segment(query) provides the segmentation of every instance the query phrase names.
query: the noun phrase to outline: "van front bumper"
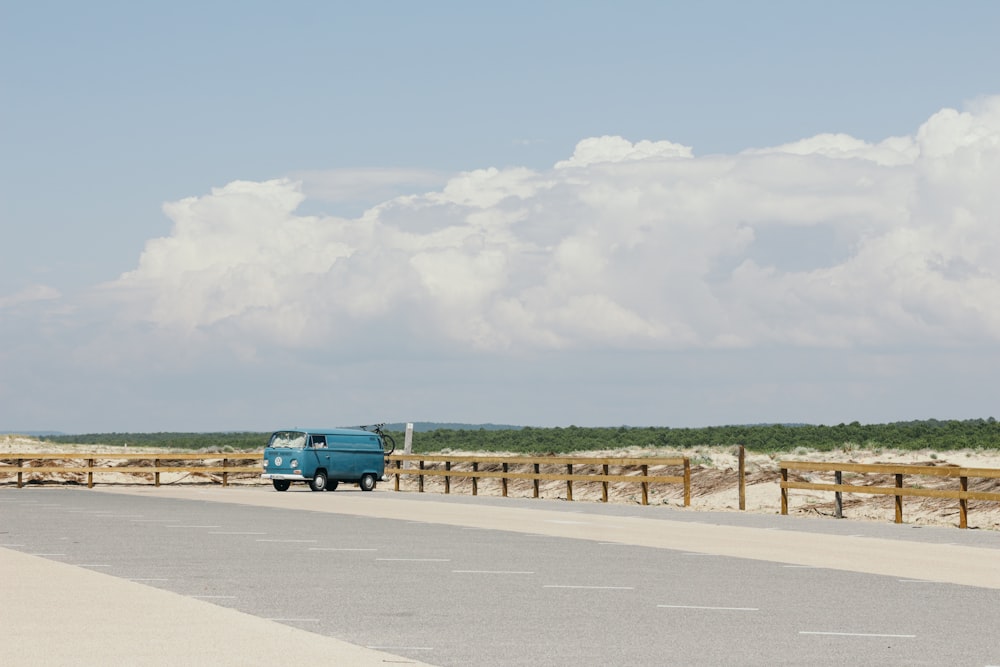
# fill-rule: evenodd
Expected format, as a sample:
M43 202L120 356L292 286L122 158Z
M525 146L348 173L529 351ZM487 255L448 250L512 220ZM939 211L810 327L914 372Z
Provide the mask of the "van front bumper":
M265 473L261 475L261 479L272 480L306 481L311 479L299 474L269 473Z

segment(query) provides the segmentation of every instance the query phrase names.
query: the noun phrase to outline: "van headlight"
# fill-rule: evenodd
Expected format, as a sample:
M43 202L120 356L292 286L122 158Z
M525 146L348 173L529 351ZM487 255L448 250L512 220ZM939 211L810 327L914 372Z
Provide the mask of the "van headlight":
M298 463L296 459L292 459L290 463L290 465L293 469L294 468L298 466Z

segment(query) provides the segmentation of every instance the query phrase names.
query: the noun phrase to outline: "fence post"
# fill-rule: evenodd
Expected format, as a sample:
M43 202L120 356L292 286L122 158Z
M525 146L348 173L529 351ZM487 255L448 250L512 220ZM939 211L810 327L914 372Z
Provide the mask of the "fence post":
M964 495L960 499L960 522L959 527L963 529L967 528L968 499ZM960 479L960 488L963 494L968 492L968 477L963 475Z
M421 471L418 477L418 492L423 493L424 491L424 476ZM419 470L422 471L425 469L425 462L421 459L419 462Z
M87 461L88 472L87 475L88 484L88 488L93 488L93 476L94 458L88 458Z
M739 474L739 509L742 511L746 509L746 486L745 463L745 446L741 444L738 448Z
M903 496L898 493L895 496L895 523L899 524L903 523ZM902 489L903 483L903 474L897 473L895 476L895 489Z
M788 472L787 468L780 468L781 483L781 515L788 515L788 490L784 485L788 480Z
M573 501L572 490L572 480L567 478L567 501ZM572 476L573 472L573 464L567 464L567 474Z
M154 486L158 487L160 484L159 459L154 458Z
M686 456L683 460L684 472L683 470L684 484L684 506L690 506L691 502L691 478L690 461Z
M506 477L502 477L502 496L507 498L508 494L508 481ZM504 462L502 465L502 471L507 474L508 471L508 463Z
M608 481L605 479L602 483L602 502L608 503ZM603 476L607 476L609 473L609 467L606 463L602 467Z
M533 469L535 476L533 480L533 486L534 498L540 498L540 481L538 477L540 470L540 464L536 462L533 465Z
M450 494L450 476L446 475L444 478L444 484L445 494ZM446 460L445 465L445 470L450 472L451 468L451 462Z
M394 490L398 492L400 489L400 475L398 471L395 475L394 486ZM397 471L401 470L401 460L397 458L395 462Z
M835 517L839 519L843 518L842 507L842 492L838 490L835 493ZM835 471L835 482L838 486L842 484L842 471Z
M228 472L225 470L223 470L222 477L222 486L227 488L228 484ZM225 469L227 466L227 459L223 457L222 462L222 467Z
M473 475L472 480L472 495L476 497L478 490L478 477ZM478 472L478 462L474 461L472 464L473 472Z
M17 461L18 470L17 475L17 488L23 488L23 471L22 473L23 459L18 458Z
M641 484L642 492L642 505L648 505L648 490L649 484L646 478L648 477L648 464L641 464L641 472L644 482L643 480Z

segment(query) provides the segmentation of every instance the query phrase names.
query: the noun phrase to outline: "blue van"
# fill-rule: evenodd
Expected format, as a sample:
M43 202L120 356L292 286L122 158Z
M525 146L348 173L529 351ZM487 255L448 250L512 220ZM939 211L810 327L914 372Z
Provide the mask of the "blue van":
M306 481L313 491L335 490L339 482L357 483L364 492L374 490L377 480L384 479L385 457L382 438L378 434L360 429L289 429L272 433L264 454L262 479L270 480L277 491L287 491L292 481Z

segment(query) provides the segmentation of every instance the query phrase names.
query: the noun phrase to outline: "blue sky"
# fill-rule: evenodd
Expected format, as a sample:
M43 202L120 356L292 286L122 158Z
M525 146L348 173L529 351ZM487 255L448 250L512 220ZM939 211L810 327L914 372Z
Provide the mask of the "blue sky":
M7 3L0 12L0 429L89 431L270 429L288 425L421 421L690 426L771 421L827 423L994 416L1000 366L999 271L1000 87L1000 5L992 2L743 2L323 3Z

